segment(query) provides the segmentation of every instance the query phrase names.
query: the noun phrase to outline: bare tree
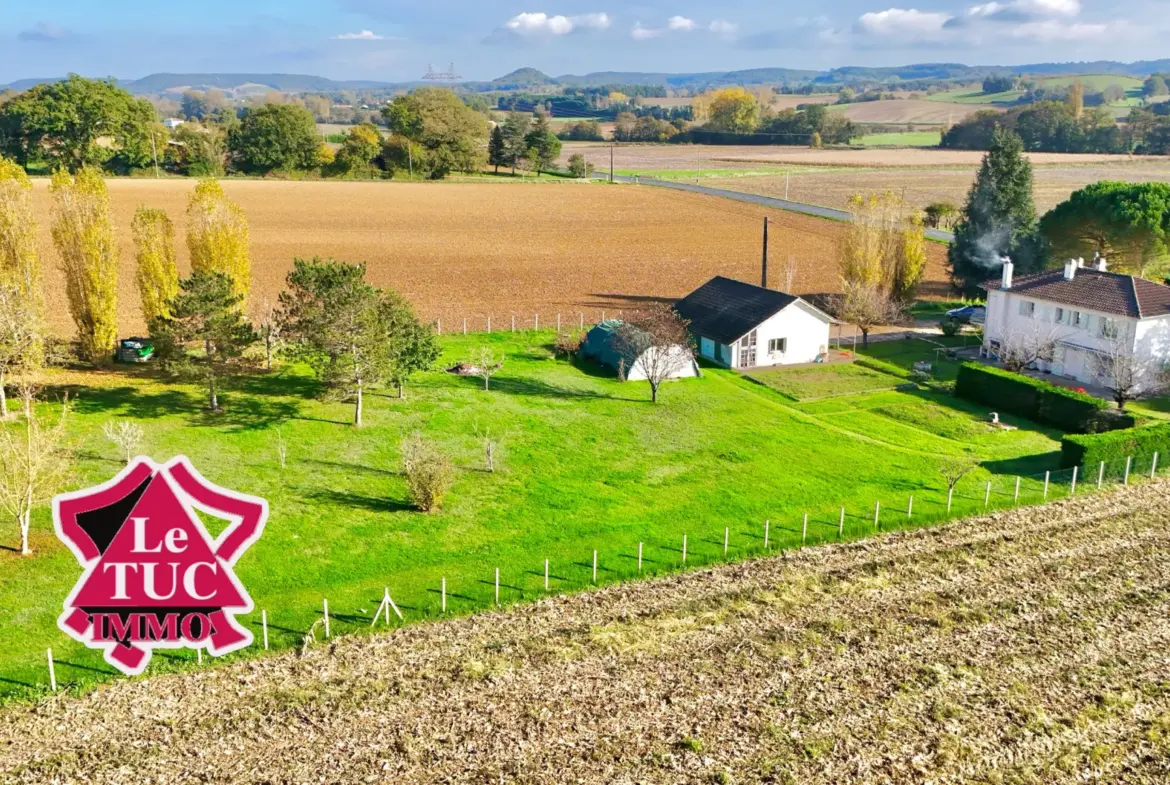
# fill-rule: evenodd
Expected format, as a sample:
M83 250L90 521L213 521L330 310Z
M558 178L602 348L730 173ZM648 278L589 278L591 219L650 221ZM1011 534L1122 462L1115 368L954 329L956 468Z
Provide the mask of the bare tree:
M68 398L63 402L60 414L55 423L42 423L32 402L34 394L31 387L25 399L29 401L28 414L19 425L13 425L0 429L0 509L16 521L20 530L20 546L22 555L30 555L29 534L32 510L37 506L49 502L54 494L58 492L70 474L72 451L66 441L66 426L68 407Z
M143 429L136 423L126 420L110 420L103 427L103 432L107 439L117 446L124 455L128 465L139 452L144 438Z
M1111 337L1105 349L1092 356L1092 366L1102 386L1109 390L1119 409L1124 410L1128 402L1159 394L1170 388L1170 366L1151 356L1140 356L1126 335Z
M283 471L286 467L287 459L287 445L283 438L282 426L278 425L275 430L276 436L275 446L281 470Z
M952 492L959 481L977 467L978 463L975 459L964 456L946 458L939 467L939 471L946 481L948 493Z
M1014 329L1005 332L1000 343L999 360L1005 369L1018 373L1040 360L1051 361L1054 357L1057 340L1057 334L1055 329L1046 330L1037 325L1032 330Z
M900 303L892 296L887 288L879 282L857 280L844 282L842 292L831 297L829 301L829 308L838 319L856 325L863 335L862 347L868 347L868 337L871 330L877 326L902 323L905 319L905 313Z
M466 362L471 374L483 378L485 391L489 390L491 378L503 368L505 356L486 346L481 346L472 352Z
M784 281L784 292L789 293L793 293L798 272L798 265L794 255L789 255L782 272Z
M484 449L486 470L494 474L495 462L498 452L499 444L499 440L492 437L490 428L481 430L476 423L475 428L476 437L482 442Z
M640 372L644 375L651 388L652 402L657 403L660 385L666 380L677 376L694 362L693 352L688 331L688 321L684 319L669 305L656 303L637 313L618 327L614 338L615 348L625 362L623 367L627 378Z
M18 376L40 365L37 355L42 343L39 327L39 310L32 299L22 294L18 286L12 285L0 285L0 418L7 419L9 415L7 401L6 386L13 376Z
M276 305L267 297L263 297L256 320L257 332L264 346L265 352L265 368L270 371L272 367L272 359L274 352L280 343L282 322L279 317L280 313Z

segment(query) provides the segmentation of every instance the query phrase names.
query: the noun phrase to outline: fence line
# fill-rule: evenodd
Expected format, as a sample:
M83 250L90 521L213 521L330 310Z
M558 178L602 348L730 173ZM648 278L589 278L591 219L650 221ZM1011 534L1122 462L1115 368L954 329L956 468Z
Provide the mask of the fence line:
M474 316L470 317L460 316L447 321L445 330L442 317L433 318L430 323L438 335L462 334L464 335L503 332L507 333L537 331L541 330L542 312L525 313L508 311L508 317L502 330L498 319L493 328L493 315ZM622 319L628 314L638 314L639 310L574 309L569 311L557 311L551 316L556 332L561 332L563 325L571 325L576 321L577 329L582 330L588 325L594 325L609 318ZM549 330L549 314L543 312L545 331Z
M977 484L959 482L945 489L921 487L907 497L905 519L895 516L888 521L884 531L912 529L996 510L1075 497L1078 478L1096 468L1096 482L1081 483L1082 496L1105 488L1127 486L1134 478L1155 479L1159 472L1158 454L1142 458L1127 457L1124 461L1101 462L1095 467L1075 467L1026 475L996 475ZM664 543L650 546L676 554L674 560L655 558L650 575L685 569L691 564L706 565L773 553L773 519L787 536L778 540L781 550L835 542L851 542L881 531L881 499L873 501L872 516L859 502L850 514L848 505L822 506L791 514L788 527L780 519L766 518L762 529L748 522L733 535L732 526L724 526L722 539L697 539L717 549L695 550L688 534L682 534L681 549ZM487 603L466 595L449 595L446 576L440 579L439 596L437 615L431 603L414 602L408 609L416 619L447 614L449 596L468 601L463 610L475 610L502 605L501 587L519 594L508 603L536 596L523 587L501 584L501 568L494 568L493 595ZM284 633L290 644L303 639L317 623L323 623L326 641L332 638L331 622L343 621L349 628L360 629L353 617L330 615L328 599L324 598L307 633L300 633L293 627L272 627ZM557 577L560 591L598 584L600 550L593 550L588 579ZM402 624L407 619L386 588L372 620L375 625L382 615L389 626L392 612ZM617 567L605 569L617 581L646 574L644 563L645 541L637 542L636 573L630 574ZM55 692L58 686L52 649L46 650L48 687ZM269 606L259 613L264 650L269 648ZM543 575L530 573L543 580L543 592L550 591L550 559L545 557ZM516 564L515 570L522 574L532 568ZM196 663L202 664L201 651L195 652Z

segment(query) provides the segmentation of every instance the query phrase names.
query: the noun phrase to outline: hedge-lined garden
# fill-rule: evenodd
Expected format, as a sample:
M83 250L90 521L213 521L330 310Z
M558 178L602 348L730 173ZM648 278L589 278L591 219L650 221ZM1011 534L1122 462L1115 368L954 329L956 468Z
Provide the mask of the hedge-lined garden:
M1125 429L1104 433L1068 435L1062 439L1061 454L1062 467L1069 468L1075 466L1094 467L1104 462L1108 465L1131 458L1139 462L1149 461L1156 452L1161 458L1170 459L1170 422L1157 425Z
M1077 434L1095 433L1133 428L1135 421L1132 415L1112 410L1107 402L1093 396L999 368L973 363L965 363L959 370L955 391L960 397L1039 423Z

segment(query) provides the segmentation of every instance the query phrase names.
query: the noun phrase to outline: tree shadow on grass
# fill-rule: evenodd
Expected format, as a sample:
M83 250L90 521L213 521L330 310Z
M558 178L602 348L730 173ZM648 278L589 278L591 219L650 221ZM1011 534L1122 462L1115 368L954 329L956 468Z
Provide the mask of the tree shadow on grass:
M176 414L190 414L198 412L201 401L186 390L172 389L161 392L144 393L137 388L128 386L103 388L75 385L48 386L44 391L47 398L63 398L67 393L72 411L81 414L97 414L108 413L112 416L123 415L141 419L155 419Z
M111 668L100 668L86 665L66 660L54 658L54 664L104 675L117 675L116 671Z
M589 390L562 388L534 378L502 377L491 380L489 393L521 396L542 397L555 399L602 400L619 400L645 404L649 399L628 398L610 395ZM458 377L466 380L465 385L482 389L482 381L474 377Z
M337 461L327 461L315 459L303 459L302 463L312 464L333 469L339 469L349 472L358 472L362 473L380 475L388 477L401 477L403 473L397 470L382 469L356 464L345 463Z
M26 688L35 688L36 685L32 683L0 676L0 683L4 683Z
M473 603L478 602L476 599L467 595L454 592L449 590L445 593L448 599L454 598ZM429 588L425 591L438 595L442 595L441 589Z
M342 491L315 489L302 492L305 497L314 501L346 506L359 509L382 513L418 511L413 505L407 502L391 499L374 497Z
M995 475L1003 475L1027 477L1034 475L1043 475L1044 471L1057 471L1061 469L1060 459L1062 454L1058 451L995 461L981 462L980 466Z
M509 589L520 593L524 593L524 589L515 585L504 583L502 580L499 584L500 589ZM494 587L495 585L494 581L485 580L481 579L477 579L476 582L485 585Z

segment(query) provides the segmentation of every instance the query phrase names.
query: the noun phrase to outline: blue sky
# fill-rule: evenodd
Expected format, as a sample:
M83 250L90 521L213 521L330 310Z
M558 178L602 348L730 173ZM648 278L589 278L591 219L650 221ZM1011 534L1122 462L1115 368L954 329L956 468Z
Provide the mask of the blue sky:
M712 71L769 66L805 68L946 61L976 64L1108 59L1131 60L1170 57L1170 2L1166 0L953 0L844 0L837 3L656 0L617 4L596 0L249 0L166 3L131 0L0 0L0 82L78 72L88 76L137 77L156 72L270 72L307 73L342 79L412 80L422 75L429 63L445 67L451 60L466 78L489 79L521 66L532 66L554 75L603 70Z

